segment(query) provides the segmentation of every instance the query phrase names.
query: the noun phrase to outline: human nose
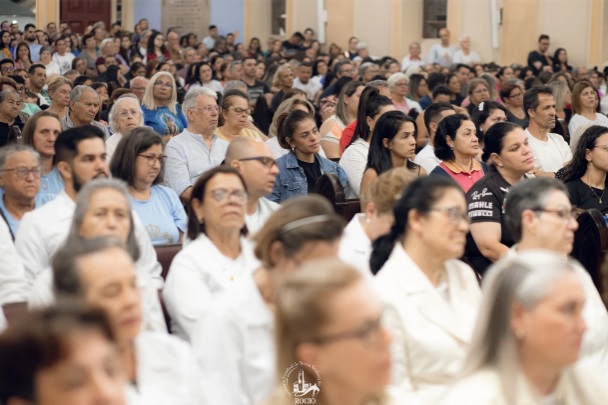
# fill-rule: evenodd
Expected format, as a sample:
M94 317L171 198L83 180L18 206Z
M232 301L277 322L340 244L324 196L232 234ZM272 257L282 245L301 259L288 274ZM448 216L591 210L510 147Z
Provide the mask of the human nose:
M571 214L568 218L568 227L571 231L575 232L579 227L579 225L577 219L572 215Z
M275 176L279 174L280 171L278 165L275 163L273 163L270 169L270 174L275 175Z

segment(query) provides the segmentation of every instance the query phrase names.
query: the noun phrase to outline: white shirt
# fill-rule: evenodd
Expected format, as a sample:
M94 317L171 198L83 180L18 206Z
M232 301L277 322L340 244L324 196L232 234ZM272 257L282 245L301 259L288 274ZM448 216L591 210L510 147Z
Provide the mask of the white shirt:
M367 164L369 149L369 143L362 139L358 139L346 148L340 159L339 164L344 170L347 175L350 193L346 197L350 199L359 198L360 192L361 180Z
M135 338L136 360L136 369L137 387L127 384L127 404L132 405L138 404L155 405L177 404L182 405L199 405L204 404L203 397L203 386L206 380L202 376L189 346L175 337L165 334L158 333L142 332Z
M578 133L578 129L580 126L595 125L600 125L608 128L608 117L600 113L596 113L596 117L595 120L590 120L583 116L579 114L574 114L571 119L568 125L568 129L570 136L570 146L572 153L574 153L577 145L582 133Z
M13 243L9 228L5 221L0 218L0 307L4 304L24 302L27 300L27 286L24 267L22 262ZM4 318L4 314L1 308L0 309L0 325Z
M480 56L474 51L470 51L468 55L464 54L463 50L459 50L454 53L452 61L453 64L465 64L470 65L475 63L479 63L481 60Z
M415 60L411 60L411 55L408 55L402 59L401 64L401 70L404 71L411 65L415 66L419 66L421 67L425 65L425 61L421 58Z
M241 254L234 260L223 255L208 237L201 233L196 240L192 241L179 252L173 260L168 274L163 292L164 301L171 318L171 329L174 334L188 341L197 322L209 311L214 299L218 293L233 287L235 281L253 272L260 265L253 253L253 245L245 238L241 237Z
M53 53L52 60L56 62L59 66L60 70L60 72L62 75L69 71L70 70L72 70L72 62L75 58L74 54L70 52L67 52L62 56L57 53ZM48 71L47 74L48 76Z
M425 169L427 173L431 173L432 170L441 163L441 160L437 158L434 152L434 149L429 142L415 157L414 162Z
M427 57L427 63L432 64L437 63L445 67L450 67L453 63L453 57L456 51L457 50L455 46L451 45L444 47L439 43L432 46Z
M376 284L387 305L386 319L394 338L392 346L393 358L393 383L406 393L415 393L423 404L433 404L437 400L460 371L471 339L481 300L481 293L475 273L469 266L457 260L450 260L445 263L444 279L447 286L448 302L405 251L400 243L397 243L387 261L375 278Z
M106 161L111 162L113 155L114 154L119 143L122 139L123 135L119 133L114 133L105 141L106 149Z
M302 90L306 93L308 100L314 100L315 96L318 91L322 89L322 85L318 82L311 79L309 79L308 83L304 84L301 82L299 78L296 78L293 83L293 88L296 88Z
M261 198L258 200L258 204L256 212L251 215L245 215L245 222L250 235L255 234L265 223L268 219L274 212L280 208L280 205L276 203L265 198Z
M240 405L259 404L272 393L276 380L274 329L274 316L264 301L253 276L248 274L231 289L218 296L211 312L198 323L192 339L192 345L207 384L205 392L205 404L221 404Z
M370 258L372 251L372 243L363 229L362 222L365 221L365 214L356 214L351 220L345 228L340 242L338 255L341 260L357 269L368 279L373 278L370 268Z
M548 172L556 172L572 159L572 153L570 148L561 135L552 133L548 133L548 141L541 141L536 138L526 129L525 132L528 137L529 145L532 150L534 157L534 164L535 168L539 168L543 171Z

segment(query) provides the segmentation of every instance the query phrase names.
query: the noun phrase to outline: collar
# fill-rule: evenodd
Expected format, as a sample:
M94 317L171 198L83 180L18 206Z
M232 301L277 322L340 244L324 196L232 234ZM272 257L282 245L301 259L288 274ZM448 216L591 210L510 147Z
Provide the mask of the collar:
M290 151L286 156L285 160L286 166L286 168L290 169L294 169L299 167L298 161L294 151Z
M477 160L473 158L473 166L470 172L467 172L463 170L453 162L443 161L443 164L447 167L454 173L458 174L463 173L468 173L466 174L472 173L476 171L481 171L482 169L481 163Z
M190 137L199 141L203 140L204 141L203 135L201 134L197 134L192 132L187 129L184 129L182 133L179 135L183 134L191 136ZM214 142L219 137L215 134L215 130L211 137L211 141Z

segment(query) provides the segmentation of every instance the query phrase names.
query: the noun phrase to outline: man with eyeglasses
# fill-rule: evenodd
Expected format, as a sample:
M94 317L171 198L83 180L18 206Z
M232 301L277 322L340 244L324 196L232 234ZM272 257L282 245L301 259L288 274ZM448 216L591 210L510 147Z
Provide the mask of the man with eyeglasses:
M548 250L566 256L571 253L578 224L567 193L567 189L561 181L548 178L539 177L522 181L509 189L504 208L507 225L516 243L507 254L512 255L529 250ZM583 314L588 329L583 340L579 362L591 364L600 369L604 375L608 374L608 348L605 343L608 339L608 313L588 272L577 262L573 267L583 286L586 298Z
M74 87L70 93L69 110L68 114L61 119L61 125L63 130L87 125L91 125L96 127L104 133L105 139L108 139L110 135L108 128L94 119L100 107L100 101L98 93L89 86L79 85Z
M14 70L14 61L10 59L2 59L0 62L0 75L8 77L8 76L13 75L12 74Z
M130 81L130 86L133 92L133 94L135 94L139 100L140 104L141 104L144 95L149 82L149 80L143 76L138 76L134 78Z
M214 134L218 124L220 108L217 104L217 93L210 89L203 87L191 89L186 95L182 107L188 123L187 128L177 136L173 137L167 144L165 151L167 158L164 175L167 186L173 189L184 203L190 200L192 188L196 181L204 172L221 164L225 157L229 144Z
M272 192L279 170L278 166L268 146L262 141L252 138L240 137L231 142L226 154L225 163L235 168L243 177L248 192L247 211L245 219L249 232L254 233L261 228L272 213L278 209L281 205L264 198Z
M349 77L354 79L357 73L356 69L353 66L350 60L344 60L339 62L335 64L334 70L336 73L336 79L339 79L343 77ZM324 90L321 96L321 99L329 96L334 93L335 84L331 84Z

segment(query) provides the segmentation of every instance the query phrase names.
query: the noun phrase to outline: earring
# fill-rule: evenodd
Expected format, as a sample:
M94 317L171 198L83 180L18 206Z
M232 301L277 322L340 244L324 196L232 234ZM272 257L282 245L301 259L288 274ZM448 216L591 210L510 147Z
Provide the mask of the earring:
M204 224L204 218L199 218L198 221L200 225Z
M525 332L521 331L515 331L515 336L517 340L522 340L525 336Z

